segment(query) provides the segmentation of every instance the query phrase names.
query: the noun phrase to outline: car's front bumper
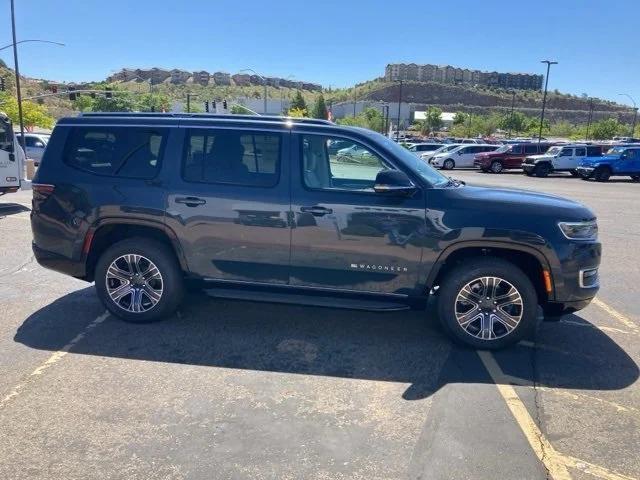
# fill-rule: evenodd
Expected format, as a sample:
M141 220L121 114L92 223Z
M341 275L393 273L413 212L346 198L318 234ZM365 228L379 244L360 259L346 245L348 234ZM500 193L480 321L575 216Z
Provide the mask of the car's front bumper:
M531 172L535 169L536 165L537 164L529 164L523 163L522 165L522 169L526 172Z
M586 178L590 177L595 169L592 167L578 167L576 170L579 175Z

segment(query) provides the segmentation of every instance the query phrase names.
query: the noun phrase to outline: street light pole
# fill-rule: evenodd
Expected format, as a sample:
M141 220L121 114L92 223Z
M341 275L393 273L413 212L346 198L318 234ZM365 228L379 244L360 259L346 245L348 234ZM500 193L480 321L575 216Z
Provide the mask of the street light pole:
M515 91L512 91L512 97L511 108L510 121L508 134L508 138L511 138L511 134L513 126L514 116L515 93Z
M17 46L15 22L15 13L14 0L10 0L11 11L12 33L14 61L15 72L16 88L18 107L19 122L21 135L20 139L20 143L23 150L26 153L25 139L23 117L22 98L20 84L20 79Z
M550 67L552 65L558 64L557 61L544 60L540 63L547 63L547 70L545 78L545 84L541 114L540 124L539 131L538 143L542 142L541 141L544 117L546 102L548 86L548 81L549 77Z
M401 109L402 97L402 90L403 80L399 80L399 92L398 105L397 122L396 137L396 141L399 142L400 126Z
M631 100L632 101L634 110L634 114L632 128L630 137L633 137L635 133L635 128L637 119L638 109L636 105L636 103L633 97L632 98L629 94L623 93L618 94L621 96L625 96Z

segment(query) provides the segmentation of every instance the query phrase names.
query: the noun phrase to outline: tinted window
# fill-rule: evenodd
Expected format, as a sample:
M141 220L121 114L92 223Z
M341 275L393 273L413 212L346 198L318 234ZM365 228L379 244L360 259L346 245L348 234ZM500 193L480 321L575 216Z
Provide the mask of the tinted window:
M13 141L12 134L10 127L10 125L0 120L0 149L6 150L8 151L12 149L12 145Z
M538 153L538 149L537 145L525 145L524 148L524 153L527 154L534 154Z
M559 156L563 157L564 156L572 156L573 154L573 149L563 149L560 154Z
M128 127L76 127L71 129L65 149L64 160L70 166L91 172L103 175L139 178L153 178L157 173L165 131L159 129Z
M521 154L522 152L522 145L512 145L510 152L510 153L515 154Z
M28 147L34 147L36 143L36 139L32 137L25 137L25 146Z
M263 133L243 131L228 131L205 129L189 129L186 136L183 163L183 179L191 182L220 183L253 186L271 187L277 184L279 176L279 163L281 143L279 134Z
M333 154L328 147L333 140L324 136L309 135L302 138L303 181L307 187L317 189L335 189L361 191L372 190L377 174L388 167L379 156L357 142L349 141L349 146L342 149Z
M575 156L585 156L586 154L586 148L582 147L575 149Z
M587 148L587 156L600 156L601 154L601 148L597 146L590 146L588 147Z

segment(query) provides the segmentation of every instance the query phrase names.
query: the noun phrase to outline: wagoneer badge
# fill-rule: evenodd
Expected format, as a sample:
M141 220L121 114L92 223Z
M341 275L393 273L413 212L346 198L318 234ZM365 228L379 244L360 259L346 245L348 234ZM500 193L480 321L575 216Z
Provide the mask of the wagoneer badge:
M384 271L403 272L407 272L408 268L406 267L382 265L360 264L352 263L350 265L351 269L368 270Z

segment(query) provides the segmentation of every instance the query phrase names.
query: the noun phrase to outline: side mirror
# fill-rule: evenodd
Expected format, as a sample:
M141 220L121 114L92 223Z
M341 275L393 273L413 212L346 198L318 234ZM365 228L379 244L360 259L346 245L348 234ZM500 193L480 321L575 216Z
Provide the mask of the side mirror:
M373 188L376 193L400 196L412 196L417 190L416 186L414 185L406 174L400 171L392 170L383 170L378 173L376 177L375 183Z

